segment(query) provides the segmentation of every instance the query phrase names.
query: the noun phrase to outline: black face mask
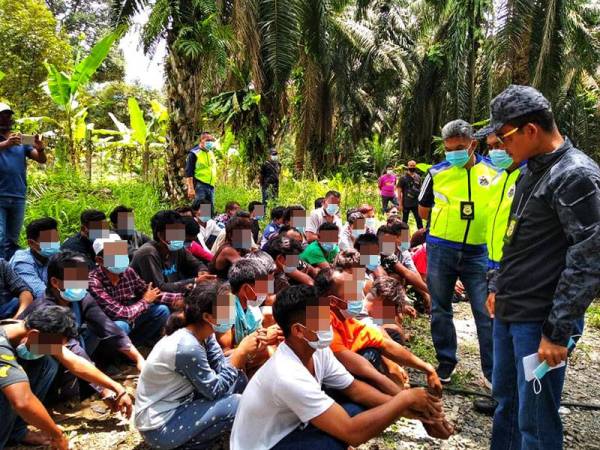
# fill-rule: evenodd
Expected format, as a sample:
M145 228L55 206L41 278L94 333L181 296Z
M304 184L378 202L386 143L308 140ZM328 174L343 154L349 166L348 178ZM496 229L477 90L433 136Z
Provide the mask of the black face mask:
M408 168L408 171L412 173L413 173L415 172L416 168Z

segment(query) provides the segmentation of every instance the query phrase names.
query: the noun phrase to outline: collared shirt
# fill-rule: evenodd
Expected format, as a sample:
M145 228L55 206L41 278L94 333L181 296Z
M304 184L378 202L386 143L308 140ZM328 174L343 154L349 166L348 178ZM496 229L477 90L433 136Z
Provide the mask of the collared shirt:
M24 145L14 145L0 151L0 197L9 197L25 199L26 191L26 158L30 157L33 147ZM0 143L7 139L2 135L0 135Z
M307 224L305 230L307 232L312 232L317 234L320 226L327 221L326 218L326 211L322 206L321 208L315 209L307 219ZM342 228L342 223L341 219L337 214L334 217L333 223L338 226L339 233Z
M17 250L10 261L10 266L15 272L31 289L35 298L43 296L47 286L48 280L47 273L48 263L42 263L39 259L35 257L31 249L26 249L22 250Z
M20 277L16 274L7 261L0 259L0 304L4 304L13 297L18 297L22 292L31 290ZM7 291L9 295L6 295Z
M91 294L108 317L113 320L120 320L132 323L144 312L151 306L143 299L143 297L149 286L130 266L124 273L119 275L119 281L115 286L108 276L106 268L98 266L89 274L89 290ZM182 299L183 295L179 293L171 293L165 292L161 294L160 303L171 305L174 301Z

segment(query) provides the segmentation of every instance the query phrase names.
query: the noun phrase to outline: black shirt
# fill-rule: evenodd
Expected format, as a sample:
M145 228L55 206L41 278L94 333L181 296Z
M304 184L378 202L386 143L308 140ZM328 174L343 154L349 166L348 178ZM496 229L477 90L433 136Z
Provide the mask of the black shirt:
M84 256L88 265L88 267L91 271L95 266L95 258L96 256L93 247L93 243L88 237L84 236L80 232L75 235L71 237L64 241L61 247L61 250L69 250L80 254Z
M517 181L516 190L511 210L511 216L520 216L512 240L505 242L497 285L495 312L497 319L510 322L543 321L543 333L553 342L565 345L573 329L575 321L581 317L600 288L600 259L597 255L600 248L600 171L595 163L566 140L564 144L554 152L537 156L529 160L528 169Z
M260 182L261 186L265 186L269 185L278 186L279 184L280 162L268 160L262 164L260 172Z
M418 206L418 199L421 188L421 179L419 175L415 173L414 177L408 174L406 174L399 180L398 185L402 190L403 204L402 206L408 208L413 208Z

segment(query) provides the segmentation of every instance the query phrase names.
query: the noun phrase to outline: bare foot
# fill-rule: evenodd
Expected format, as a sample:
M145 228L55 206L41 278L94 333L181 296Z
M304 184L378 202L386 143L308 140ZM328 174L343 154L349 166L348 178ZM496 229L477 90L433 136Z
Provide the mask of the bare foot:
M25 436L21 442L22 444L30 446L45 446L50 445L51 441L50 437L42 431L34 431L28 430Z
M441 420L443 421L427 424L429 423L423 423L424 426L429 436L440 439L447 439L454 434L454 427L445 419Z

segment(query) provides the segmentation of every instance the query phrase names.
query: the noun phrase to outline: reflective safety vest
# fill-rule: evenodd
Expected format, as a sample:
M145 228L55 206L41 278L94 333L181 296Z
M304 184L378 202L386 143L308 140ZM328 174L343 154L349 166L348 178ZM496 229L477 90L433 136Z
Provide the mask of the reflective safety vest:
M490 162L478 156L478 162L469 169L455 167L446 162L435 165L430 170L433 184L434 204L430 217L430 236L461 244L476 245L482 245L486 243L487 218L489 210L490 188L492 182L498 171Z
M213 152L200 149L199 146L191 150L196 156L196 160L194 178L208 185L214 186L216 179L216 167L217 163L216 158Z
M511 208L516 188L516 182L521 172L520 167L509 173L505 170L500 171L492 181L490 192L490 213L488 217L487 232L487 238L488 258L494 268L499 268L499 263L503 255L504 238L510 215Z

